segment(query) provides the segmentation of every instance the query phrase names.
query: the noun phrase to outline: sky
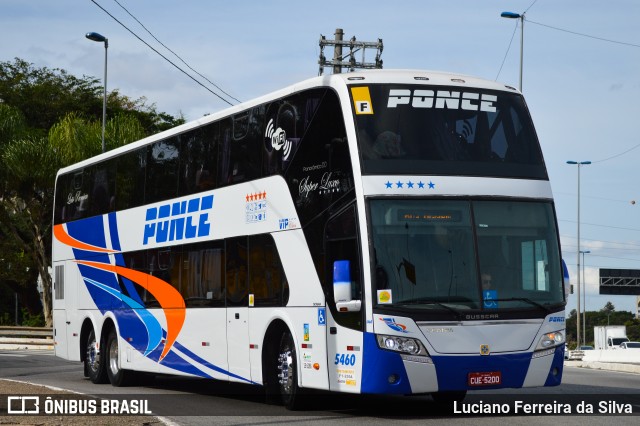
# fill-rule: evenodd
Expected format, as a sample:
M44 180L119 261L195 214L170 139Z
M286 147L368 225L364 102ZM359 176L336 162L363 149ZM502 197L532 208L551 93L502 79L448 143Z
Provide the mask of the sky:
M598 294L599 268L640 269L640 25L640 3L636 0L485 0L311 1L297 0L183 0L0 0L0 62L21 58L39 68L63 69L73 75L104 79L104 45L85 39L86 32L97 32L108 38L108 88L135 99L143 96L160 111L192 120L229 106L210 91L221 92L188 68L190 67L242 102L317 75L320 35L332 39L336 28L343 28L346 40L354 36L361 41L384 41L383 68L437 70L471 75L519 87L521 20L500 18L501 11L525 13L524 32L523 91L539 136L554 194L563 254L574 285L576 281L578 189L577 166L565 164L568 160L593 162L580 169L580 250L591 252L584 255L587 310L599 310L610 300L618 310L635 311L636 296L607 296ZM143 43L140 38L207 87L198 84ZM567 312L576 307L576 294L568 299ZM332 57L332 47L327 47L324 56ZM182 58L166 50L154 37Z

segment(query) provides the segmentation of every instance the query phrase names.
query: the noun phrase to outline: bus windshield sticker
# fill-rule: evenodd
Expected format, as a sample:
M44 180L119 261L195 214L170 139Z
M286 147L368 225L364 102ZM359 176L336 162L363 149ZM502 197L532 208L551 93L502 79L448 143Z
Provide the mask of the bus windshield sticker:
M374 115L369 88L367 87L352 87L351 89L355 110L356 115Z
M386 290L377 290L377 294L378 304L389 304L393 303L392 300L392 290L388 289L384 289Z
M484 306L485 308L490 309L496 309L498 308L498 304L497 300L498 298L497 294L497 290L484 290L483 292Z
M496 108L497 96L493 95L466 92L448 91L421 90L419 89L412 91L408 89L391 89L389 92L387 106L389 108L395 108L399 105L410 105L415 108L458 109L474 111L492 112L496 112Z

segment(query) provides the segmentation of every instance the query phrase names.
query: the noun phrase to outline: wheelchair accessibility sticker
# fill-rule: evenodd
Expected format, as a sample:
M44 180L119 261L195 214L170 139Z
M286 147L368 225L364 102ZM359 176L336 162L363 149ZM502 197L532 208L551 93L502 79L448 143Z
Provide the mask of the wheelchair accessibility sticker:
M484 290L483 292L484 308L491 309L496 309L498 308L497 295L497 290Z
M324 308L318 308L318 325L321 326L325 326L326 324L326 308L322 307Z

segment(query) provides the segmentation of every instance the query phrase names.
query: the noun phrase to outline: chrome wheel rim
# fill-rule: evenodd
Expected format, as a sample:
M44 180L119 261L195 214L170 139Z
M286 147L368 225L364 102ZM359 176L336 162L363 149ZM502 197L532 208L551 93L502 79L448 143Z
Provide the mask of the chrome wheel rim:
M118 346L117 337L111 341L109 348L109 367L111 372L114 376L118 374L119 370L118 363Z
M97 347L97 343L95 338L95 334L91 331L87 345L86 352L86 357L87 363L92 372L97 372L99 368L100 364L100 356L99 351Z

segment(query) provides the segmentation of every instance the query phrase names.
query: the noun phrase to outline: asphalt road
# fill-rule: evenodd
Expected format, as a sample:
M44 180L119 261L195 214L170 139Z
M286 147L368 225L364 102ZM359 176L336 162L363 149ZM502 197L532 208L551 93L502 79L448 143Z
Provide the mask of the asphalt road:
M12 416L0 415L0 424L85 424L100 425L117 424L123 426L157 424L193 425L216 424L232 425L241 424L274 424L300 422L307 424L388 424L390 420L396 423L419 424L441 424L445 421L461 425L559 424L578 425L622 424L629 425L629 419L626 415L616 416L617 412L631 409L635 415L640 414L640 375L569 367L565 367L563 383L560 387L482 392L470 392L463 404L456 407L457 412L450 407L435 403L429 396L391 397L314 394L309 397L308 411L291 413L282 407L266 404L261 390L256 387L197 379L159 377L146 381L143 386L116 388L109 385L96 385L83 377L81 364L57 359L51 352L19 351L0 351L0 410L6 407L6 397L13 395L46 395L60 391L26 385L15 381L56 387L111 401L145 401L153 416L94 416L88 417L55 415L45 416ZM552 415L526 415L526 410L541 410L552 409ZM509 410L505 412L467 412L482 410L489 406ZM578 413L581 407L593 407L593 413ZM568 408L572 411L569 415L562 411Z

